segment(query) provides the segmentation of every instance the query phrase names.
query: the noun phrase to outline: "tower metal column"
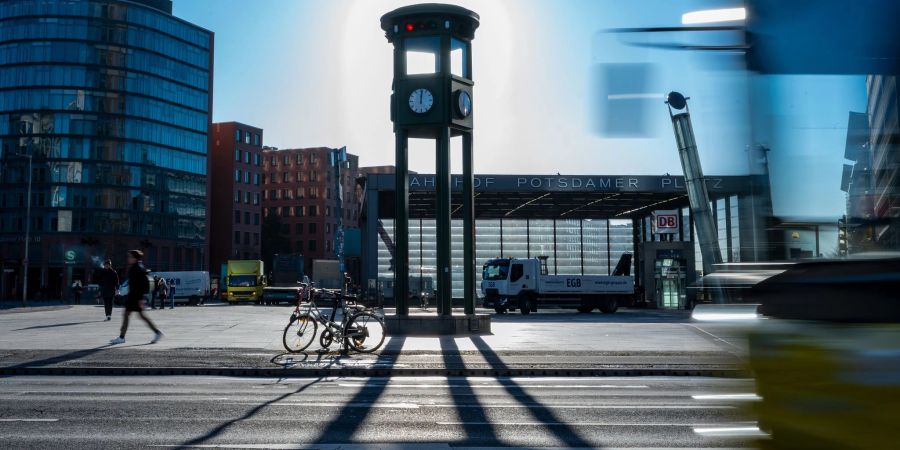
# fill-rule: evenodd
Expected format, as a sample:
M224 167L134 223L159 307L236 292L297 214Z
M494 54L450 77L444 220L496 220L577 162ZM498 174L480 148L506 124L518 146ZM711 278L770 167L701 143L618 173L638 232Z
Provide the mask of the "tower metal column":
M437 215L436 219L437 253L437 273L438 309L439 315L448 316L452 314L452 285L451 234L451 184L449 143L450 139L450 129L442 126L437 138L437 172L436 177Z
M475 253L475 229L474 206L474 187L472 133L462 134L463 144L462 149L463 171L463 192L462 197L463 219L463 262L464 284L464 311L466 315L474 314L475 306L475 272L476 268Z
M395 247L394 258L394 297L397 316L408 316L409 279L408 206L408 141L407 130L399 127L395 132L396 139L395 156L396 161L395 190L396 196L395 205L394 242Z

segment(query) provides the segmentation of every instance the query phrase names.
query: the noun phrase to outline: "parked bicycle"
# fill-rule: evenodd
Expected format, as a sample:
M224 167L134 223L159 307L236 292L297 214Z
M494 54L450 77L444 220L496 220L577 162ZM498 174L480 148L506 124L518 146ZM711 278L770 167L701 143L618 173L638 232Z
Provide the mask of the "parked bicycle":
M344 352L348 348L363 353L372 353L382 346L385 338L385 331L383 322L372 310L357 304L352 297L347 297L339 293L329 293L323 290L306 286L301 292L297 305L283 334L283 345L288 352L297 353L306 349L315 341L317 334L321 346L326 352L335 341L340 344L339 351ZM329 294L333 297L330 315L323 314L316 305L317 298ZM342 317L340 322L335 321L338 309L342 310ZM318 334L318 324L323 325L322 333Z

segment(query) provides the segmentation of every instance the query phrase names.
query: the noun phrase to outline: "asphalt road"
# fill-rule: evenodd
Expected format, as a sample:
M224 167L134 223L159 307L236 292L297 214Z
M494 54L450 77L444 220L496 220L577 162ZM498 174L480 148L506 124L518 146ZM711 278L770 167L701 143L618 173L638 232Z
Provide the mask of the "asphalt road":
M401 448L541 447L748 448L761 435L747 409L754 396L753 380L702 378L531 378L257 379L201 377L12 377L0 379L0 440L4 449L35 448L288 448L313 449L394 448L383 443L402 443Z

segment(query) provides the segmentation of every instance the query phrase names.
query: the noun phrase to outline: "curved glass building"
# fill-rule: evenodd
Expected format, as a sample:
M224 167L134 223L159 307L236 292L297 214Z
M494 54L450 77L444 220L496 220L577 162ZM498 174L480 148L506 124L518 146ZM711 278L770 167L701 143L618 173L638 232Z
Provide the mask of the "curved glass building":
M75 280L87 284L100 261L111 256L116 268L124 268L126 250L137 247L145 252L147 267L156 270L205 270L207 198L207 151L211 109L213 33L172 16L170 0L7 0L0 2L0 224L0 252L3 268L0 298L21 297L26 231L29 226L28 297L61 298ZM29 177L32 185L31 212L27 215Z

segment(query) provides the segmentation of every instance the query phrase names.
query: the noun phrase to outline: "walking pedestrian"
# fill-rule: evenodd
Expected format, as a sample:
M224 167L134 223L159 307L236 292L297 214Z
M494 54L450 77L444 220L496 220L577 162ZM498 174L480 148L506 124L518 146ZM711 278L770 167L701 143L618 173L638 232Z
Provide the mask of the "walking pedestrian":
M128 261L130 265L127 276L130 285L120 333L120 336L110 341L110 344L119 344L125 342L125 336L129 323L130 314L135 311L147 324L155 334L151 343L157 343L164 335L143 312L144 302L144 296L149 292L150 286L147 271L142 264L143 254L140 250L130 250L128 253Z
M76 302L80 304L82 291L83 289L82 284L80 280L74 280L72 287L72 294L74 298L73 302Z
M95 274L96 279L95 283L99 285L100 294L103 299L105 315L107 321L111 321L111 315L113 307L113 302L119 283L118 275L114 269L112 269L112 262L108 258L104 263L104 267Z
M169 286L168 291L169 298L171 303L170 304L170 309L174 309L175 307L175 302L176 284L174 278Z

